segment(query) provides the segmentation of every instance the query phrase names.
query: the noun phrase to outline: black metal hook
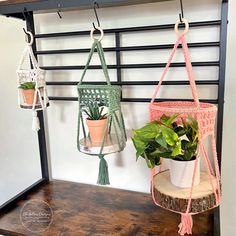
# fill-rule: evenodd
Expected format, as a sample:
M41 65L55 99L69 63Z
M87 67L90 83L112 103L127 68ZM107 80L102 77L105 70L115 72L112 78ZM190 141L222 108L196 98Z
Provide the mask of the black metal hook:
M62 17L60 13L60 10L58 10L57 13L60 19L62 19Z
M25 29L24 27L23 29L24 33L29 36L31 35L25 30Z
M26 21L26 23L28 27L27 28L29 29L27 30L31 32L30 26L27 24L27 18L26 14L28 14L28 12L26 8L24 8L22 12L23 17L24 19L22 20ZM28 38L29 40L31 37L31 36L25 29L24 27L23 30L24 32Z
M100 27L100 23L96 9L96 7L99 8L99 6L97 2L98 1L94 1L93 7L97 22L98 26L99 27ZM95 26L95 24L93 21L93 26L96 31L97 29Z
M22 12L23 18L23 20L27 22L27 20L26 13L28 13L27 9L25 7Z
M60 14L61 10L60 6L61 8L60 3L58 3L58 9L57 13L60 19L62 19L62 15Z
M183 20L184 16L183 4L182 0L180 0L181 12L179 15L180 22L182 23L183 22L182 18Z

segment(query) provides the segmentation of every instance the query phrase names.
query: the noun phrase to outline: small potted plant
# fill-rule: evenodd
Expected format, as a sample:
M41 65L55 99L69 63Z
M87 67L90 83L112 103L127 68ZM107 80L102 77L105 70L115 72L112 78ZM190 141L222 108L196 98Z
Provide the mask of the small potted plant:
M35 82L26 82L22 84L18 87L21 89L23 95L24 103L26 103L28 105L33 105L34 100L35 88ZM36 98L36 105L38 102L38 95Z
M198 124L196 120L189 116L187 119L182 119L182 124L176 124L177 113L171 117L163 115L159 121L149 123L140 129L134 130L134 135L132 139L137 152L136 153L137 160L139 156L144 157L147 163L149 168L153 168L156 165L160 164L160 158L166 158L170 159L170 177L172 184L173 184L179 187L187 188L191 187L193 173L196 160L196 155L198 144ZM198 165L197 171L194 184L195 185L199 184L200 180L200 170Z
M87 116L86 123L88 127L89 131L90 138L92 143L101 143L103 140L105 134L105 139L106 137L108 132L107 129L107 115L105 112L103 115L104 107L105 106L100 106L95 102L93 102L83 108L83 113L84 111Z

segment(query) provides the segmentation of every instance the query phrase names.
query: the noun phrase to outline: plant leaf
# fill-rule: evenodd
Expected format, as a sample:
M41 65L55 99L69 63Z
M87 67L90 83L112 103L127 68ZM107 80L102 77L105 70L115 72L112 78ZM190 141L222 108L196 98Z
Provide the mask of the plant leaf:
M189 124L194 131L197 132L198 132L198 124L197 120L196 120L190 116L188 116L187 120L189 123Z
M165 139L162 134L158 134L155 138L155 141L162 146L162 147L167 148L167 143Z
M161 129L162 129L162 133L166 141L170 146L174 146L178 140L178 136L172 129L162 126Z
M145 139L151 139L156 137L159 131L159 125L157 123L151 122L153 123L150 123L144 126L143 128L135 130L135 134Z
M175 157L181 154L181 142L179 141L178 143L174 148L171 154L172 157Z
M167 123L170 118L170 117L165 115L164 113L160 118L161 123L165 125L167 125Z
M144 153L147 147L146 143L141 140L136 136L137 137L133 137L132 140L134 145L136 149L136 162L140 156Z
M185 135L185 129L183 127L179 126L178 126L174 129L174 133L175 131L177 133L178 137L183 137L181 136Z
M147 164L148 168L152 168L153 166L150 161L147 157L146 153L144 151L144 157Z
M167 121L166 125L169 126L174 122L179 115L180 114L174 114L174 115L170 117Z
M158 157L167 158L171 158L171 152L166 151L162 151L158 149L156 150L148 155L151 155L149 156Z

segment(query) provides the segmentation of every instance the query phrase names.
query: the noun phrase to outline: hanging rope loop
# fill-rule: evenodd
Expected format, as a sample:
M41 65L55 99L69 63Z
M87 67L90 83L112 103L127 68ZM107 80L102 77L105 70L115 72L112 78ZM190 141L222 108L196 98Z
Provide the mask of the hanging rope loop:
M177 35L184 34L184 35L188 33L189 29L189 24L187 20L183 18L182 19L182 23L181 20L177 20L176 24L175 25L175 31ZM179 31L179 25L181 24L184 23L185 27L184 31L180 32L182 31Z
M90 35L91 39L95 41L96 40L100 41L99 42L103 39L104 35L104 33L101 27L97 27L96 29L94 28L91 30ZM100 37L97 39L94 35L94 33L97 29L100 33Z

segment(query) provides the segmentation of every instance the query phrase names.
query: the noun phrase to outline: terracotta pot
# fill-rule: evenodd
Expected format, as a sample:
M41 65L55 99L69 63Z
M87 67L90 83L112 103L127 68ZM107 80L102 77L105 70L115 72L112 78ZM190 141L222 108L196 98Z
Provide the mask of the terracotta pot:
M22 89L23 96L24 100L24 104L25 103L28 105L33 105L35 91L34 89L30 89L24 90ZM38 102L38 95L36 98L36 105Z
M86 121L89 131L92 144L93 143L98 143L103 141L104 133L105 130L107 125L107 118L100 120L91 120L87 119ZM107 138L107 135L108 131L107 130L105 135Z
M183 161L175 160L171 159L173 160L170 160L170 175L171 183L176 186L178 187L185 188L191 188L192 183L192 179L194 170L194 167L196 160L187 161ZM200 182L200 160L199 158L198 163L195 178L194 186L198 185Z

